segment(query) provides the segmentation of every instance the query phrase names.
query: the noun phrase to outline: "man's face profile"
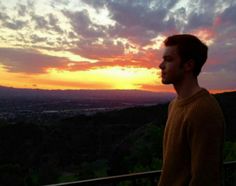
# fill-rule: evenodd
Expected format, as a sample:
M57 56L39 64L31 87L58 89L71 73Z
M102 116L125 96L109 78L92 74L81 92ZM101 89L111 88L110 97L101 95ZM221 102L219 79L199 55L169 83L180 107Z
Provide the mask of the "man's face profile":
M182 67L181 66L181 59L179 55L177 46L167 46L164 51L163 55L162 59L163 58L162 62L159 66L161 70L161 76L163 85L164 84L174 84L181 80L183 77L184 71Z

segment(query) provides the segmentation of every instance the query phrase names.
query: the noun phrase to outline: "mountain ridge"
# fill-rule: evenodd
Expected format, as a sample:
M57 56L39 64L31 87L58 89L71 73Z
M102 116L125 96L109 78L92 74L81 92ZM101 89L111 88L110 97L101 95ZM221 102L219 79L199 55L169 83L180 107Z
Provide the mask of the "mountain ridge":
M168 99L174 96L174 93L168 92L155 92L143 90L131 89L127 90L117 89L81 89L75 90L77 89L69 90L70 89L62 90L60 89L54 90L35 89L17 88L0 86L0 97L2 98L31 97L31 98L36 97L51 97L77 99L82 98L82 99L86 98L91 99L91 98L96 99L122 99L143 98L163 98Z

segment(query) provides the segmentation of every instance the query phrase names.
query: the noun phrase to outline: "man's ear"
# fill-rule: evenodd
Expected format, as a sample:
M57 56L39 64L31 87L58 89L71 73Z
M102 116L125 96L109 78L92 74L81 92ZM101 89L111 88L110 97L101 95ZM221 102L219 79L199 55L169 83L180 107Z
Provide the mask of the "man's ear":
M184 65L185 71L193 71L195 64L194 60L191 59L187 61Z

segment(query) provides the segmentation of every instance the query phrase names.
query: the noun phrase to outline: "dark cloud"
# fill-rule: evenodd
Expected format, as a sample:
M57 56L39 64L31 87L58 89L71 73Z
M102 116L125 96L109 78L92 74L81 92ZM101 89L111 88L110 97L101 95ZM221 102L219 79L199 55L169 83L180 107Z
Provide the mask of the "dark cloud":
M5 7L0 7L0 20L2 24L2 26L13 30L18 30L22 29L22 28L27 26L28 22L29 21L21 20L19 16L16 18L11 18L7 13L7 11Z
M235 5L231 4L234 3L230 1L218 0L211 0L207 1L203 0L198 0L200 1L190 1L189 5L187 6L192 7L191 11L187 17L188 21L188 25L185 25L184 32L191 32L192 30L199 29L203 28L210 29L216 26L216 20L218 19L218 23L217 24L219 24L219 20L221 25L217 25L221 27L223 29L215 28L213 29L220 29L215 31L220 32L224 30L226 26L232 26L229 24L236 24L236 18L235 20L236 14L236 3ZM224 9L224 7L228 7L223 12L222 14L219 9Z
M156 34L155 32L146 30L144 27L137 26L129 27L124 27L121 25L116 25L116 26L112 28L109 30L109 34L111 38L123 38L127 39L132 43L134 43L138 45L145 45L150 42L150 38L152 38L156 36Z
M75 33L76 33L81 36L80 37L84 38L88 38L88 39L92 38L103 37L105 36L105 27L103 26L97 25L93 23L92 22L89 17L87 10L82 10L84 11L69 12L71 11L63 11L64 15L69 19Z
M49 14L48 16L49 20L49 24L52 26L57 25L59 21L57 17L56 18L53 14Z
M188 24L185 29L185 32L189 32L194 29L205 28L212 27L213 25L214 20L214 16L213 16L210 14L205 13L201 14L197 13L198 12L194 12L190 14L188 18Z
M27 9L26 5L19 4L16 9L17 9L18 15L24 17L22 16L26 16L28 12Z
M48 22L44 16L36 15L37 14L33 15L32 14L31 20L35 22L35 29L48 29Z
M40 53L33 50L22 49L6 48L0 48L0 57L1 55L0 63L4 65L5 69L6 69L10 72L20 72L32 74L35 73L44 73L46 69L50 67L59 68L64 68L67 63L66 59L65 58L61 58L49 56L41 54Z
M124 46L120 43L119 42L116 46L113 42L112 39L116 39L114 38L116 37L108 38L107 30L112 28L108 28L104 26L95 24L91 21L87 11L83 10L84 11L78 11L74 12L66 11L63 12L65 16L69 19L71 24L73 28L73 32L69 33L70 38L75 39L79 39L76 44L77 44L77 48L73 49L71 49L71 51L84 57L91 58L97 58L107 56L112 56L119 55L123 54L124 50ZM103 38L104 42L101 44L97 44L96 42L99 38Z
M31 42L33 43L46 42L47 40L47 38L45 37L39 37L38 35L34 34L32 35L31 36Z
M106 40L101 44L93 44L93 41L95 40L81 39L78 44L78 47L75 49L70 50L73 52L87 58L97 59L107 57L113 57L118 55L123 55L124 51L124 47L122 43L118 42L117 44L114 44L113 41L108 39Z
M27 21L17 20L6 20L3 24L3 26L13 30L17 30L21 29L26 26L27 26L28 22Z
M186 14L184 15L186 20L187 20L187 24L182 25L183 27L183 32L187 33L187 32L191 33L194 30L200 29L204 29L211 28L214 24L215 18L217 14L216 11L216 9L224 2L218 3L222 0L210 0L208 1L201 0L197 1L189 1L188 6L189 7L182 7L185 9L185 13L188 12L186 16Z
M91 6L96 9L105 7L109 10L110 14L110 18L116 22L115 26L109 27L105 32L111 37L116 38L121 37L126 38L132 42L134 42L139 45L146 45L152 38L156 37L158 33L167 31L168 32L171 30L175 30L175 21L172 17L166 18L168 14L170 8L172 8L177 2L172 0L160 1L145 1L141 0L133 1L122 0L118 1L110 0L103 1L89 0L83 0L83 2Z
M0 12L0 20L3 21L7 19L11 19L10 18L6 13L2 12Z
M120 24L125 27L137 27L137 26L146 28L148 30L161 31L165 29L165 24L164 19L166 16L168 12L168 10L164 8L156 9L151 9L148 7L141 4L136 4L138 5L131 3L124 4L118 3L121 1L116 1L116 3L111 3L108 5L110 12L111 10L112 18Z
M63 30L60 26L59 20L58 19L55 15L51 14L48 14L48 21L50 29L51 29L59 33L63 33Z
M236 3L235 5L231 6L226 9L225 10L221 16L222 22L225 23L225 22L228 23L236 25Z
M173 3L167 4L166 5L162 4L158 9L156 7L155 9L151 8L151 4L146 2L140 1L137 2L135 1L128 3L124 1L114 1L116 2L111 2L107 5L111 13L111 18L117 22L116 30L112 30L111 34L116 33L118 37L125 37L132 40L136 40L137 44L144 45L146 44L154 37L159 33L175 29L175 21L171 17L167 20L168 10L167 6L173 6ZM170 2L172 1L167 1Z
M35 14L31 15L31 20L34 21L35 25L35 29L40 30L54 31L59 33L61 34L63 33L63 29L60 26L60 25L59 21L57 17L51 13L44 16L38 15Z
M71 31L68 33L68 37L71 39L74 39L78 37L79 36L75 33Z
M168 9L175 5L175 1L166 1L161 4L159 3L157 8L152 7L156 1L110 1L112 0L104 1L98 1L88 0L90 1L82 1L88 4L94 8L102 8L107 7L110 13L110 18L117 22L112 26L105 27L92 22L87 11L86 10L73 12L68 10L62 10L63 14L68 18L73 29L73 32L70 32L70 38L79 38L77 44L77 48L71 49L72 52L88 58L97 59L108 57L120 56L124 54L125 46L121 43L114 44L113 39L120 38L125 38L138 45L144 46L150 43L150 39L155 37L162 31L168 32L171 30L175 30L175 22L173 18L165 19L168 13ZM99 38L103 38L104 42L100 44L95 43Z

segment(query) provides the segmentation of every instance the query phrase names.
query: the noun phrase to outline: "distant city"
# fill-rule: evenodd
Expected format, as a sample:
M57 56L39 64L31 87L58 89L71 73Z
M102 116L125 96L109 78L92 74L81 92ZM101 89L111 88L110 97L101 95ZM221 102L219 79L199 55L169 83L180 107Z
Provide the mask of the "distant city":
M10 123L13 124L20 121L25 122L31 122L43 124L49 124L51 120L59 120L65 118L72 117L80 114L89 115L100 112L110 111L116 109L122 109L130 107L145 106L155 105L168 102L175 95L172 93L166 93L160 92L160 93L136 90L49 90L27 89L21 89L6 87L0 87L0 119L5 120Z

